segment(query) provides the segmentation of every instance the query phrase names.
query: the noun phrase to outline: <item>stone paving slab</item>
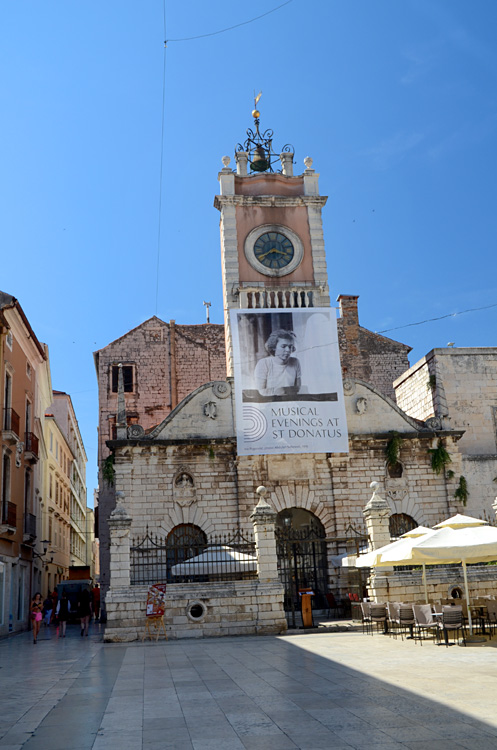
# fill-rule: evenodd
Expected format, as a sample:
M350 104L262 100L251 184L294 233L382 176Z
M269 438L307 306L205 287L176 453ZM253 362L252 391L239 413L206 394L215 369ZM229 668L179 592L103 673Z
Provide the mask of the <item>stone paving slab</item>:
M53 630L46 629L34 647L27 633L0 641L0 750L193 750L375 750L497 750L497 638L477 648L451 647L362 634L357 628L325 630L274 637L246 637L151 643L104 644L99 627L94 625L90 638L80 639L78 626L69 627L67 638L57 640Z

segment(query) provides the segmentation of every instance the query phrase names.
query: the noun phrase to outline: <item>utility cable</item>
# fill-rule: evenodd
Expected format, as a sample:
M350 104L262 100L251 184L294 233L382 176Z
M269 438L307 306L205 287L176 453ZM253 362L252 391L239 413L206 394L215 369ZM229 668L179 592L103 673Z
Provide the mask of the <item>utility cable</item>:
M462 311L446 314L441 316L428 319L395 327L374 332L380 334L384 333L409 327L421 325L428 322L432 322L464 314L471 312L484 310L492 308L497 307L497 303L481 307L467 309Z
M294 1L292 0L287 0L287 1L272 9L258 16L246 21L212 32L191 37L183 38L166 39L165 44L172 42L181 42L199 39L221 34L240 27L249 24L269 15Z
M164 43L163 64L162 106L161 142L160 170L159 183L159 195L158 218L157 252L156 275L156 288L155 313L157 316L158 308L159 278L160 255L161 235L162 196L163 178L164 136L165 124L165 112L166 68L166 55L167 49ZM163 22L164 36L166 36L166 0L163 0Z

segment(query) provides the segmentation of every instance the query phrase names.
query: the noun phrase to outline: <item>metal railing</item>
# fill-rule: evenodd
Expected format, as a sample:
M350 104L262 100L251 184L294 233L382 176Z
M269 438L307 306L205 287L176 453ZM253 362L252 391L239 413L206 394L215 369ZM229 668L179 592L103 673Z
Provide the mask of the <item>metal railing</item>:
M14 432L18 437L20 434L20 418L13 408L4 407L3 429Z
M34 433L30 432L25 432L25 452L30 452L38 458L39 452L39 443L38 439Z
M257 575L257 559L255 555L255 544L251 536L236 531L229 534L212 536L208 539L202 532L190 535L184 534L180 543L175 543L177 538L163 537L150 534L148 530L143 537L136 537L131 540L130 557L131 585L148 585L161 582L177 583L194 582L210 582L254 579Z
M26 513L24 517L24 534L28 535L35 540L36 537L36 516L32 514Z
M2 509L2 523L8 525L9 527L16 528L16 507L15 503L8 501L10 502L5 503Z

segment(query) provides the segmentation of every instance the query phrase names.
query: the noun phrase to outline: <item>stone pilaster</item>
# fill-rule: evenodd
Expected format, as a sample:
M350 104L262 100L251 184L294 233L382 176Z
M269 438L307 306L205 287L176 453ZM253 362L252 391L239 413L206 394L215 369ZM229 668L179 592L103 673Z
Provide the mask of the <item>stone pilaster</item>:
M373 495L363 511L370 540L370 550L377 549L387 544L391 541L390 537L389 520L391 513L390 509L386 501L378 494L379 482L371 482L370 486L373 490ZM371 574L368 586L370 595L377 601L385 601L388 597L389 584L388 577L392 569L388 568L373 568Z
M258 565L258 574L259 582L264 583L278 581L277 556L275 534L275 527L276 513L263 497L267 491L265 487L258 487L257 492L260 496L259 502L253 511L250 517L254 526L254 532Z
M122 501L123 497L123 493L117 491L116 496L117 500L115 508L109 518L108 524L110 533L110 588L125 587L130 585L130 531L132 520L125 507Z
M390 509L386 501L378 494L379 482L371 482L370 486L373 490L373 495L363 511L370 540L370 549L373 550L390 543L389 519L391 514Z

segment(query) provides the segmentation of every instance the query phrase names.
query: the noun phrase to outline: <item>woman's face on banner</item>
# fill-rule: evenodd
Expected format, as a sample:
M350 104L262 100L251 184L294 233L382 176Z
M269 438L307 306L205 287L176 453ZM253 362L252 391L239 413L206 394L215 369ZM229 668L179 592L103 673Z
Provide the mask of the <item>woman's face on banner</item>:
M294 351L295 351L295 346L289 339L279 338L275 348L275 357L279 359L281 363L286 364Z

